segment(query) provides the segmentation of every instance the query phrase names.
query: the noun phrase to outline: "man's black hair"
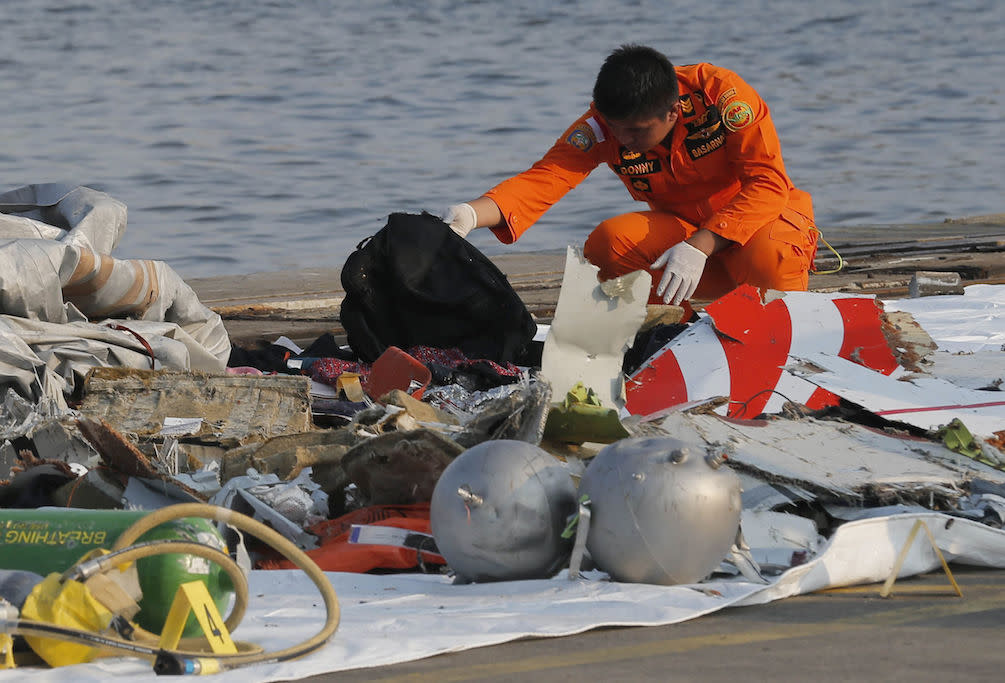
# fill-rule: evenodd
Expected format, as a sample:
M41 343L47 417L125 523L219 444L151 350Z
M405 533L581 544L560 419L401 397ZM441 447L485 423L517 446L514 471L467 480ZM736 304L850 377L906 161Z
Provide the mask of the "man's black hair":
M615 120L657 117L667 113L677 101L679 96L679 85L673 65L665 55L647 46L628 44L618 48L607 57L597 76L593 91L593 100L598 110L604 117Z

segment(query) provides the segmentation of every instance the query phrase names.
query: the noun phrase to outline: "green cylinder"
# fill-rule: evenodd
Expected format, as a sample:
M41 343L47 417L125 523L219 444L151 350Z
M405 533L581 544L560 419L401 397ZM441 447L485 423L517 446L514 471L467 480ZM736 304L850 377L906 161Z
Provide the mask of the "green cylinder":
M31 571L45 576L51 573L62 573L95 548L110 549L123 531L149 512L144 511L41 508L28 510L16 509L0 509L0 569ZM161 632L179 585L195 580L203 581L221 613L225 614L234 593L230 578L219 566L198 556L180 554L163 554L137 560L136 565L143 596L139 603L140 611L134 619L142 628L157 633ZM201 518L182 518L168 521L144 534L136 542L163 540L182 540L201 543L226 552L225 542L211 521ZM193 635L198 632L197 623L191 615L183 635Z

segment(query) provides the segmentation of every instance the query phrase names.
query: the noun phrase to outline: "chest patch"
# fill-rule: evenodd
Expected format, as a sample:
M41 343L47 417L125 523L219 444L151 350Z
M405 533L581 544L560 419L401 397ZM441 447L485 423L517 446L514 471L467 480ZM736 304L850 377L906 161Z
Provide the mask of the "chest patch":
M652 188L650 180L644 177L637 177L632 179L631 184L633 188L639 191L646 192L651 192Z
M661 161L657 158L648 158L643 154L631 151L626 148L622 147L619 153L620 161L614 168L615 172L622 176L638 176L647 175L660 172L662 169Z
M718 109L714 104L707 107L703 113L692 121L685 122L687 133L684 143L689 155L692 160L698 159L719 149L725 144L725 129Z

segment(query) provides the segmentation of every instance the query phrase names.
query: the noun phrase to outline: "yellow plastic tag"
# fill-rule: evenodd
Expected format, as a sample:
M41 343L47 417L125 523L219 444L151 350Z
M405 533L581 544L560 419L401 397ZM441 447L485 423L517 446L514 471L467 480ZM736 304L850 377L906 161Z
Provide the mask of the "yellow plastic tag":
M354 402L360 402L364 400L364 391L361 385L359 373L344 372L339 375L336 381L336 389L343 392L348 400Z
M224 621L206 587L201 581L192 581L181 585L176 593L159 640L159 647L166 649L173 649L177 647L190 612L193 612L213 652L219 654L236 654L237 650L224 623Z
M14 650L13 639L11 635L4 633L0 633L0 656L3 656L0 660L0 670L8 669L12 669L16 667L13 650Z

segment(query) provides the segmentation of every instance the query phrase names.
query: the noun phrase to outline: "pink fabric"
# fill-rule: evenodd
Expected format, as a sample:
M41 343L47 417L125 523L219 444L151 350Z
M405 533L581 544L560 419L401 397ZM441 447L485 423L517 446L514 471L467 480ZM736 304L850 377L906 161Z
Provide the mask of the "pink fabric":
M442 349L424 346L415 346L404 351L424 364L434 363L455 369L464 369L477 364L484 364L502 377L519 377L521 372L518 367L510 363L501 364L487 359L469 359L458 348ZM364 384L370 372L370 364L342 360L335 358L320 358L310 366L311 377L316 381L334 386L339 376L346 371L360 374L360 379Z
M260 369L249 366L238 366L236 367L227 367L226 370L227 374L242 375L262 375L264 374Z

